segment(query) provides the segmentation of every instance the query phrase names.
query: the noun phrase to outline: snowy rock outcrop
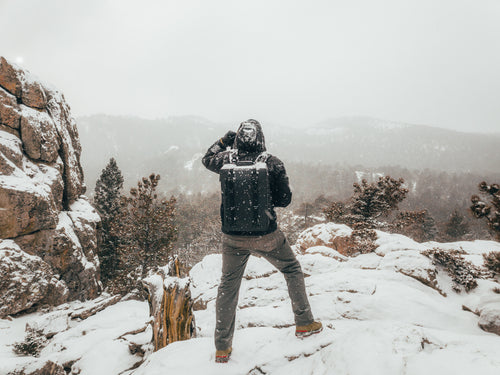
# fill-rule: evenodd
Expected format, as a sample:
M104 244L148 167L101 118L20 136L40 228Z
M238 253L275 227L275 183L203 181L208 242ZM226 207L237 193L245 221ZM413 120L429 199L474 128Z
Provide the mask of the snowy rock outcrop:
M352 231L347 225L341 224L336 224L330 222L316 225L307 229L300 234L296 242L296 247L300 253L304 253L309 248L317 246L324 246L335 250L342 255L347 255L349 252L349 248L354 245L351 237Z
M112 297L100 298L94 301L68 303L46 313L38 312L0 321L0 374L9 372L31 374L34 368L62 366L68 374L89 375L99 374L114 375L124 374L147 375L181 374L230 375L284 374L338 375L465 374L498 375L500 364L500 339L492 330L498 322L500 296L498 279L478 277L477 287L467 292L457 292L453 278L441 267L435 265L424 255L425 251L439 246L443 250L462 249L464 258L478 266L482 264L484 253L500 251L500 243L493 241L465 241L453 243L417 243L406 237L377 231L377 251L348 258L328 247L315 246L296 256L304 272L307 291L315 318L322 321L325 331L302 340L296 339L293 315L284 277L266 260L253 256L249 259L240 289L232 356L228 364L217 364L214 360L215 299L221 274L222 258L220 254L209 254L189 272L191 296L199 306L194 312L196 320L196 338L174 342L154 352L150 341L154 334L147 302L124 300L102 309ZM38 358L16 356L11 345L26 339L25 327L41 333L47 340ZM182 286L179 279L156 275L148 280L157 304L168 306L164 293L168 286ZM329 237L317 228L315 232Z
M0 306L0 316L4 316L14 311L21 311L43 300L55 304L59 303L67 299L68 294L68 290L65 284L56 277L51 267L39 257L31 255L21 250L17 244L11 240L5 240L0 242L0 300L3 302Z
M477 288L467 293L454 291L452 278L442 269L436 266L421 251L436 247L437 243L418 244L406 237L377 231L379 251L352 257L343 257L329 246L335 233L339 233L343 226L331 224L316 226L302 233L301 238L308 238L312 247L297 256L306 275L305 282L313 313L325 326L323 333L298 341L294 336L294 322L284 277L263 259L255 257L249 259L241 286L231 360L223 366L214 363L213 333L215 328L215 301L222 263L221 255L209 255L191 269L192 294L196 301L204 301L205 308L195 311L198 333L195 339L174 343L154 353L136 370L135 375L159 375L164 373L241 374L335 374L348 375L381 374L386 375L415 374L497 374L500 367L498 336L483 330L482 320L483 310L491 325L495 320L495 303L500 302L500 295L492 290L500 285L493 279L479 279ZM460 247L464 250L464 257L479 264L483 253L493 250L500 251L500 243L491 241L438 244L449 249ZM470 311L481 311L481 318Z
M58 90L42 83L27 71L0 57L0 243L3 272L0 276L0 317L25 310L38 303L56 304L73 299L95 298L100 290L99 275L99 263L96 254L96 226L100 218L83 195L85 187L80 159L81 148L75 121L63 96Z

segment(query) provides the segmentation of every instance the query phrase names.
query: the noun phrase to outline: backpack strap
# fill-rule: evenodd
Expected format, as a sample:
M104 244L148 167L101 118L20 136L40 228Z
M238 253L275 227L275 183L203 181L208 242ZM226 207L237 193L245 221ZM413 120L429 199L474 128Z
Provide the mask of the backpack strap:
M230 164L234 164L236 163L238 159L237 154L237 150L235 149L230 149L228 155L228 163Z
M272 156L266 151L264 151L260 154L259 154L255 160L255 163L262 162L266 163L270 156Z

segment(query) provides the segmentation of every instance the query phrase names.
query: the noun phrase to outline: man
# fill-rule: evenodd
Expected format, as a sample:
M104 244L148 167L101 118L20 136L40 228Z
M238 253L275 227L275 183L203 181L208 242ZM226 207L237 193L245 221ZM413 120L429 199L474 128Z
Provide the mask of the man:
M232 349L232 342L235 326L235 315L241 281L250 254L264 257L282 273L286 280L295 318L297 337L302 338L322 331L322 323L314 321L305 289L303 273L299 264L283 233L278 229L274 207L285 207L290 204L292 195L284 165L278 158L266 153L265 141L261 126L258 121L251 119L241 123L236 133L230 131L210 147L202 160L204 167L221 175L221 169L225 168L236 159L239 163L248 165L258 161L265 162L267 169L268 186L271 204L266 212L268 217L266 226L256 230L234 230L225 226L229 209L221 203L221 215L223 236L222 275L218 290L216 305L216 325L215 332L216 362L228 362ZM233 149L226 150L229 146ZM236 222L240 219L236 217Z

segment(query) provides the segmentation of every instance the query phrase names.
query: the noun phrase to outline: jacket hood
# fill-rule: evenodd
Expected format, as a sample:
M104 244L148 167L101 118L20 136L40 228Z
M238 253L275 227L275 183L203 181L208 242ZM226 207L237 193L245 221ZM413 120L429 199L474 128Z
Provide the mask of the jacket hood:
M249 119L241 123L237 131L234 143L234 147L240 151L249 152L258 152L260 153L266 151L265 142L265 138L262 129L261 125L258 121L253 119Z

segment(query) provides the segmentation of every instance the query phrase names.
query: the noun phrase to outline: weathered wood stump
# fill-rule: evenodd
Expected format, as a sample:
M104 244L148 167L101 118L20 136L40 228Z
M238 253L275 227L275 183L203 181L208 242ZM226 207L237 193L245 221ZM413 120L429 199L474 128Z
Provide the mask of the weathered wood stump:
M193 312L193 302L190 291L190 281L188 277L180 278L180 267L176 258L168 265L160 269L158 273L147 278L143 282L148 292L148 300L150 309L151 323L153 327L153 336L154 352L173 342L192 338L195 334L195 322Z

